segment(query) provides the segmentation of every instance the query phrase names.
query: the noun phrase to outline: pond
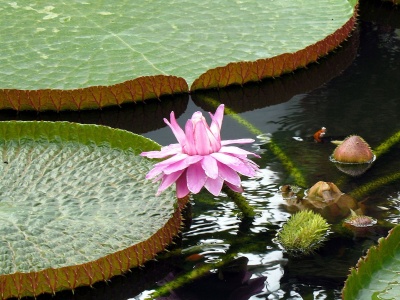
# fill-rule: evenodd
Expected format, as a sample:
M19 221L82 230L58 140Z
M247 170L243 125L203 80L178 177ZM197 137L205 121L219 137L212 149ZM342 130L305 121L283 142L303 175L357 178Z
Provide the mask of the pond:
M392 225L400 222L400 186L398 180L354 195L365 214L379 220L367 233L357 234L342 226L343 217L329 219L332 226L328 239L314 254L306 257L288 255L275 240L276 234L287 220L298 208L282 196L280 187L287 184L298 185L305 190L320 180L335 183L343 193L350 193L379 179L400 171L399 143L377 159L369 170L359 177L351 177L339 171L328 159L335 147L329 140L340 140L352 134L361 135L373 149L400 130L400 90L399 86L400 58L400 11L373 1L362 1L360 8L360 21L352 36L334 53L303 70L272 80L219 90L199 92L131 105L124 107L77 113L26 113L0 112L0 120L19 119L65 120L86 123L96 123L124 129L141 134L163 145L175 143L175 138L162 121L174 109L181 125L196 111L213 112L220 101L227 107L221 134L223 139L254 138L256 143L241 148L258 153L262 158L253 160L260 166L260 175L253 179L243 178L244 195L257 212L255 219L243 218L232 200L224 194L214 197L206 192L193 196L186 215L187 220L181 236L169 252L124 276L115 277L110 282L95 284L93 288L78 288L73 295L67 290L52 297L45 295L36 299L144 299L161 284L202 264L213 263L230 254L242 258L227 271L220 273L210 273L200 281L191 283L166 299L340 299L344 282L351 268L381 236L385 236ZM323 126L327 128L326 141L317 144L311 136ZM285 164L286 158L301 172L301 181ZM275 145L285 155L285 159L276 155L271 145ZM251 284L245 286L240 283L248 280L251 275ZM229 276L222 280L220 274ZM247 273L242 267L247 265Z

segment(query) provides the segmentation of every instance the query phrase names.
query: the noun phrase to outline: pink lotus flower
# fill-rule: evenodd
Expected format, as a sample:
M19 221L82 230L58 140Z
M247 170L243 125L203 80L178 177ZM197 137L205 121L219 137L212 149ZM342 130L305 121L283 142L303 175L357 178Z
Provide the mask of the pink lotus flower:
M140 154L149 158L169 158L156 164L152 170L146 175L147 179L161 180L157 195L176 182L176 187L177 197L181 198L187 195L191 192L196 194L204 187L215 196L219 195L224 183L235 192L242 192L241 181L238 173L251 177L255 175L258 170L258 166L254 162L247 158L247 155L259 156L253 153L234 146L226 146L232 144L237 143L241 144L255 142L251 139L242 139L221 141L220 133L224 111L224 105L221 104L217 109L214 116L210 113L212 122L209 127L201 112L195 112L190 120L188 120L185 127L185 131L177 124L173 110L170 115L170 122L166 119L163 120L171 129L179 143L163 147L158 151L144 152Z

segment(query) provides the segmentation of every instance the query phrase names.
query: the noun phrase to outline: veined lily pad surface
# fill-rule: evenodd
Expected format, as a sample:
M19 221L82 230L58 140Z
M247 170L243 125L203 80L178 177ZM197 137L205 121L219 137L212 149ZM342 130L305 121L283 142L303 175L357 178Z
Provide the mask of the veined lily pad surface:
M123 131L95 125L81 125L64 122L0 122L0 149L2 157L0 164L0 271L0 293L3 297L33 295L65 289L72 289L81 285L90 285L99 280L105 280L143 263L165 248L179 231L181 219L180 213L184 200L177 200L172 188L156 198L156 186L145 179L145 174L151 169L153 162L138 155L142 150L157 149L157 144L145 138Z
M193 89L207 88L260 80L265 77L278 76L314 61L335 48L351 33L355 20L355 0L289 1L205 1L122 1L85 2L41 1L35 4L20 2L3 2L0 6L1 18L0 22L2 46L0 50L0 90L1 108L27 109L17 101L28 101L33 109L76 109L87 108L81 102L92 102L88 107L120 104L130 97L132 101L169 93L185 92L191 84ZM71 95L49 92L48 89L66 91L99 86L113 87L105 91L98 88ZM28 94L9 92L46 90L44 92ZM53 108L45 106L46 102L53 102ZM264 60L280 56L272 61ZM223 70L211 70L222 66Z
M400 225L397 225L391 230L386 238L381 238L378 245L370 248L366 256L360 259L356 267L351 269L351 273L346 280L342 295L344 300L382 299L400 299L400 276L399 272L400 260Z

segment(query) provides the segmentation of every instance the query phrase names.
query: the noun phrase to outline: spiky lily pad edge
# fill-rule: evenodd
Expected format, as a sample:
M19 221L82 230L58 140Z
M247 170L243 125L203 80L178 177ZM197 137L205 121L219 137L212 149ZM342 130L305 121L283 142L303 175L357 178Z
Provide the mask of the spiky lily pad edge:
M73 290L80 286L92 285L96 282L107 280L116 275L121 274L134 267L142 266L145 262L154 258L156 254L164 250L172 242L174 237L180 232L182 225L182 211L188 201L188 197L177 200L174 212L164 226L157 231L149 238L128 248L87 263L72 266L57 268L50 268L35 272L23 273L19 272L0 276L0 299L7 299L13 297L35 296L45 293L54 293L58 291L68 289ZM99 146L106 143L114 148L133 151L136 155L143 151L159 149L160 145L149 139L123 130L97 125L87 125L65 122L56 122L13 121L9 122L0 122L0 136L5 138L20 137L29 137L35 140L43 139L54 140L62 135L65 140L74 141L85 144L95 144ZM138 144L140 139L140 149L133 146Z
M248 82L256 82L266 78L274 78L294 71L315 62L320 58L327 55L342 44L350 35L355 28L358 12L358 0L349 0L349 3L355 8L352 17L340 28L322 40L294 53L285 53L269 58L263 59L259 59L255 61L248 61L231 63L225 66L219 67L209 70L201 75L191 84L190 91L225 87L231 85L242 85Z
M388 235L384 238L379 239L379 242L377 246L372 246L364 257L360 258L355 267L352 267L342 290L342 300L352 300L357 299L357 296L362 289L368 285L375 272L381 269L383 264L390 259L394 259L395 254L400 250L400 225L397 225L389 231Z
M30 90L4 89L0 89L0 109L10 109L18 111L30 110L39 111L51 111L74 110L99 109L110 106L119 106L125 103L138 102L148 99L158 99L165 95L179 94L188 92L188 85L184 79L176 76L157 75L155 76L143 76L117 84L109 86L93 86L84 88L69 90L50 89Z
M221 88L232 85L242 85L249 82L254 82L269 78L277 77L316 62L319 58L327 55L342 44L349 36L355 27L357 16L358 0L347 0L354 8L353 16L340 28L322 40L294 53L285 53L269 58L231 63L227 65L211 69L201 75L188 88L188 83L181 77L161 75L139 77L122 83L109 86L96 86L72 90L55 90L51 89L29 90L0 89L0 109L47 111L52 110L58 111L69 110L100 109L104 107L156 98L166 95L171 95L179 93L186 93L204 89Z

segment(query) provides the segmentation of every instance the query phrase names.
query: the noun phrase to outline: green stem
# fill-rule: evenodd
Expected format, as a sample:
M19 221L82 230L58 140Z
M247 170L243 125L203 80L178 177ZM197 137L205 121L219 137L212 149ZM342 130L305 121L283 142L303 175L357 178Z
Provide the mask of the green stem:
M297 168L291 160L279 146L271 139L266 145L269 149L281 162L284 167L287 171L294 179L294 184L303 187L307 187L307 183L306 180L299 169ZM246 128L253 134L258 136L264 133L252 124L246 120L241 117L234 111L228 107L225 106L225 113L231 117ZM203 100L216 108L220 103L213 99L208 97L204 97Z
M393 135L391 136L378 146L374 151L375 155L378 157L386 152L394 145L400 142L400 130Z
M394 174L376 180L372 182L366 184L358 188L350 194L354 197L359 199L365 195L366 195L368 191L375 190L384 184L389 183L398 179L398 174ZM390 150L391 147L400 142L400 131L398 131L383 142L377 147L373 151L377 158L385 153ZM349 178L350 177L346 176L341 178L341 179L337 181L337 185L340 186L344 185Z
M349 195L356 199L361 199L366 195L372 192L373 191L378 189L382 186L389 184L398 180L400 180L400 172L379 178L378 179L368 183L353 190Z
M231 198L241 211L243 213L244 217L252 218L256 216L256 212L255 212L253 207L249 204L246 198L241 194L233 191L225 186L224 185L223 190L230 198Z
M181 287L205 275L214 269L217 269L228 263L234 259L234 254L229 254L224 257L221 261L215 263L209 264L205 264L199 267L197 267L186 273L180 276L158 288L145 300L155 299L169 294L171 291Z

